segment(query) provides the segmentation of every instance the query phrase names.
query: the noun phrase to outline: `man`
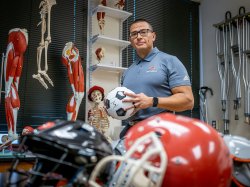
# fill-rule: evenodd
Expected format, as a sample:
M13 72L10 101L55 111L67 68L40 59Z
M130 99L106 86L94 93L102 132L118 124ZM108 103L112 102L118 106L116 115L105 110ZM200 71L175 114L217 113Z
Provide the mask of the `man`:
M138 122L157 114L172 111L182 111L192 109L194 104L194 100L189 77L186 69L177 57L165 53L158 50L153 44L156 38L156 34L148 21L144 19L137 19L130 26L130 40L132 47L136 50L137 58L135 61L123 74L121 84L134 92L135 94L126 92L125 94L133 98L130 99L124 99L123 102L134 102L133 106L126 109L135 108L135 114L126 121L126 125L120 134L120 139L113 143L114 152L118 155L123 155L127 153L124 144L127 130ZM126 168L126 164L121 164L117 170L114 173L108 184L109 187L116 183L120 176ZM128 175L124 178L130 177Z
M133 64L125 71L122 77L122 85L135 92L135 94L129 93L125 94L133 98L124 100L124 102L133 102L136 109L135 115L129 119L129 125L123 129L120 137L124 136L129 127L139 121L160 113L170 111L175 111L179 112L192 109L194 104L194 100L189 77L187 71L184 66L177 57L165 53L158 50L153 44L156 39L156 34L148 21L144 19L137 19L130 26L130 40L132 47L136 50L137 58Z

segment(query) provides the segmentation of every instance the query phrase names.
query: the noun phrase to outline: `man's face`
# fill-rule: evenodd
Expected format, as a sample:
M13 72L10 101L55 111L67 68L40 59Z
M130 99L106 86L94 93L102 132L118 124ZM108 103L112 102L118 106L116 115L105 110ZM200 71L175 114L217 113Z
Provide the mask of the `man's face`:
M139 22L131 25L130 30L130 34L132 33L132 35L130 35L130 41L133 48L135 48L137 52L144 51L151 51L151 50L153 47L153 42L154 42L156 37L154 31L153 33L151 29L149 26L146 22ZM138 31L144 32L142 34L142 35L139 33L136 34L138 35L135 35ZM134 32L135 34L134 33L134 37L133 34Z

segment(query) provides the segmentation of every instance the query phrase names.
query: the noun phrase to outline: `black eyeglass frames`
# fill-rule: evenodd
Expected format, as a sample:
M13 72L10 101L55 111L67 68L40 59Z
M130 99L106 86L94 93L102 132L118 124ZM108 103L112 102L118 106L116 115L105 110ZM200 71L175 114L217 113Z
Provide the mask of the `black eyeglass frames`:
M143 37L147 37L149 32L154 32L150 29L140 29L142 30L131 32L130 34L130 38L134 39L138 37L138 33Z

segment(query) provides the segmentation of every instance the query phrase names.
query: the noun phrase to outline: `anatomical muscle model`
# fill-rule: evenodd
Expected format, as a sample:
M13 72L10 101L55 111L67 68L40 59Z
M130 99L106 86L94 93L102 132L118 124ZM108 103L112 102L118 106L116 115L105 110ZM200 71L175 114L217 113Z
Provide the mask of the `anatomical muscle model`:
M117 7L119 8L117 9L123 10L123 9L125 5L125 0L120 0L114 5Z
M99 64L104 56L105 49L102 47L100 47L95 50L96 57L98 61Z
M16 131L17 117L18 111L20 107L20 98L19 100L18 90L19 82L22 71L24 57L23 56L27 48L28 42L28 34L26 29L14 28L9 31L7 50L6 52L4 64L4 68L5 90L5 105L6 117L8 128L8 139L10 140L14 140L18 138L17 132Z
M92 71L96 70L97 66L101 61L104 57L104 55L105 49L102 47L100 47L95 50L95 55L98 62L95 64L90 66L89 69L91 71Z
M43 78L42 79L42 75L53 87L53 82L50 78L47 73L48 69L47 59L48 47L51 42L50 26L51 14L51 10L52 6L56 4L56 0L44 0L40 2L39 8L41 8L40 14L41 16L41 22L38 23L39 26L41 23L41 41L37 49L37 60L38 72L37 74L33 74L33 78L37 79L47 90L48 88L48 87ZM45 50L45 65L44 70L41 69L41 58L43 50ZM46 31L46 26L47 28L47 36L44 40L44 36ZM47 27L46 24L46 14L47 16Z
M70 98L66 108L67 114L67 119L70 120L75 121L77 117L79 108L80 105L84 96L84 75L80 57L78 49L75 46L72 42L67 42L69 43L66 43L62 53L62 62L67 68L68 75L69 81L70 82L73 93L73 94Z
M103 32L105 24L105 12L97 12L97 17L98 23L100 30L101 34L103 34ZM107 6L106 0L101 0L100 3L101 5L106 6Z

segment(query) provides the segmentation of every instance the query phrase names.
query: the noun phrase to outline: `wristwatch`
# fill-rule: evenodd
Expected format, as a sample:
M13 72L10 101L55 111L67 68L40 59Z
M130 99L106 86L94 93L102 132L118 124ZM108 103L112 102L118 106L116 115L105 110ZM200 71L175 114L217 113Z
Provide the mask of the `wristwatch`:
M158 98L157 97L153 97L153 107L157 107L158 103Z

